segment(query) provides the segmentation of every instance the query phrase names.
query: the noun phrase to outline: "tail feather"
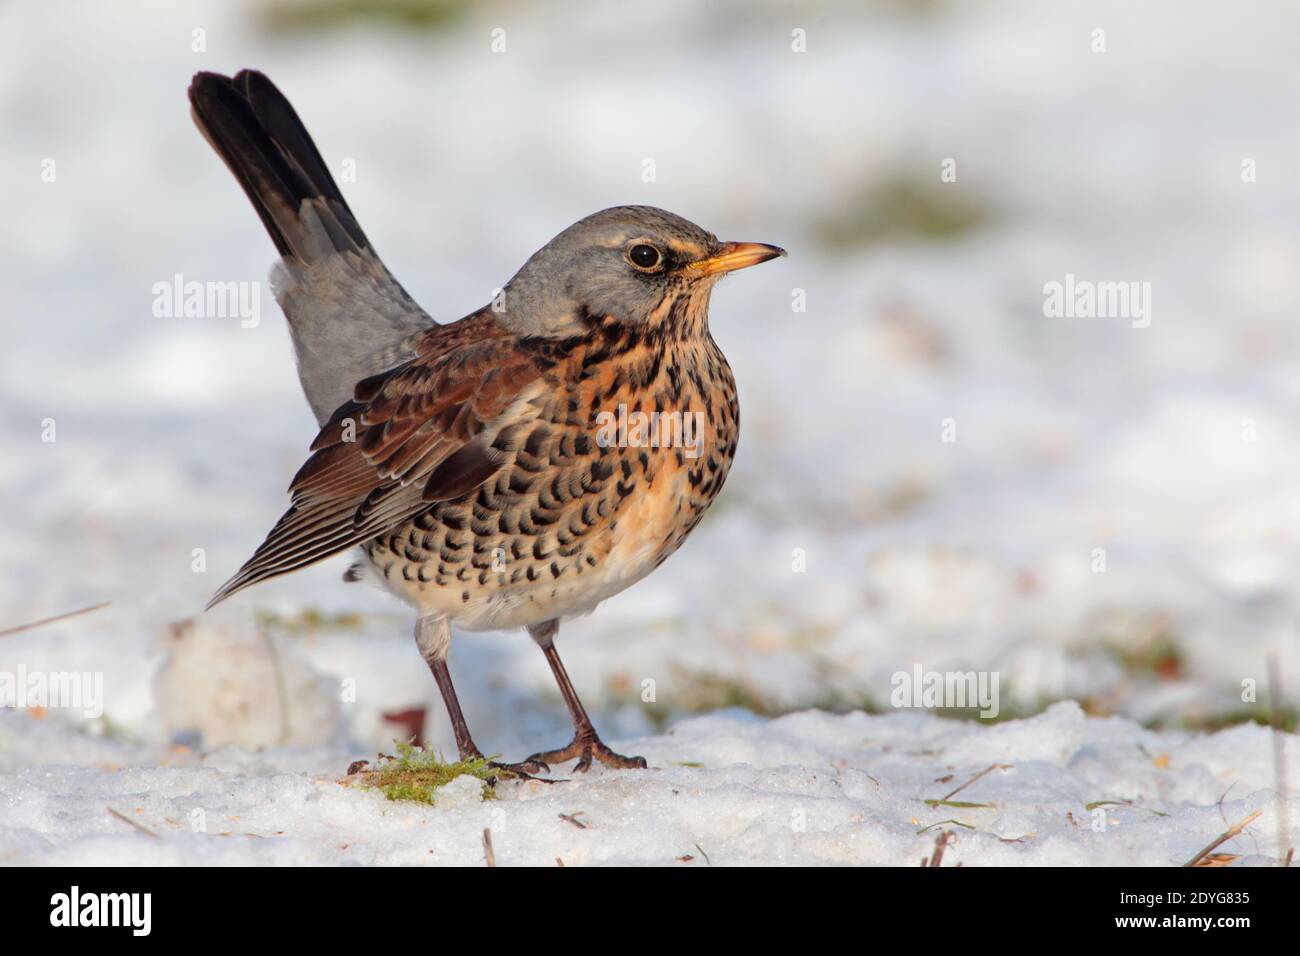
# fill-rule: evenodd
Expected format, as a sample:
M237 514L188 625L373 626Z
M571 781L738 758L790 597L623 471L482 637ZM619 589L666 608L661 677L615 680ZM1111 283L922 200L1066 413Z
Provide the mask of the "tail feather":
M284 261L272 278L276 297L288 318L303 389L320 424L352 396L354 383L414 357L413 339L436 323L411 298L380 261L354 217L307 130L286 97L261 72L244 70L231 77L205 72L196 73L188 90L195 124L243 187Z
M246 70L232 78L204 71L195 75L188 92L196 125L243 187L281 254L309 261L315 256L301 218L304 202L314 200L318 217L335 220L340 229L328 229L337 251L360 250L369 244L315 145L291 104L263 73Z

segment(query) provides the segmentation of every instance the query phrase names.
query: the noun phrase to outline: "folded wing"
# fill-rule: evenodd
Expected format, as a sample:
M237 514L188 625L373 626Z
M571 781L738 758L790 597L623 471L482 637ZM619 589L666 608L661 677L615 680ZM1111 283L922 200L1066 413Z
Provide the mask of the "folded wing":
M518 433L538 415L537 399L543 392L540 367L508 337L491 337L444 347L449 336L436 334L456 327L446 325L424 337L419 357L359 383L352 400L337 408L312 445L313 453L289 486L293 503L252 557L213 597L208 608L247 586L299 569L388 532L438 502L462 497L494 477L509 458Z

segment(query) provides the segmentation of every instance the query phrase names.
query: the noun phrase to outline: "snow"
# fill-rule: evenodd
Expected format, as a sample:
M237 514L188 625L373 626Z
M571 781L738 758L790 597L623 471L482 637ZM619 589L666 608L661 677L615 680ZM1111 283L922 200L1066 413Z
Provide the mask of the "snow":
M500 864L850 862L913 865L933 848L937 822L960 819L946 864L1179 864L1254 809L1264 814L1225 848L1241 866L1277 858L1298 841L1296 739L1250 724L1204 731L1268 700L1268 660L1294 707L1300 606L1300 348L1295 124L1294 4L1258 3L1249 18L1211 1L1026 8L1002 3L795 6L777 3L578 5L561 19L528 4L478 5L433 34L371 26L287 36L265 32L259 2L41 4L31 0L0 6L0 176L8 186L0 252L6 336L1 419L0 629L108 600L108 608L0 639L0 671L102 675L102 718L71 708L0 708L0 861L68 863L481 863L487 826ZM403 610L377 591L339 583L343 558L257 589L201 617L202 604L274 523L315 428L297 385L283 322L263 285L261 321L155 317L152 287L174 280L265 282L274 252L244 198L191 125L183 91L195 69L263 68L291 96L336 172L356 160L344 192L395 275L440 320L470 312L559 228L604 205L644 201L674 210L729 238L780 243L792 254L720 285L711 327L735 369L745 415L739 456L722 499L679 554L637 587L563 627L557 646L607 741L656 769L592 774L561 784L503 784L487 803L465 782L426 808L338 782L351 761L391 751L401 711L426 707L428 740L450 754L451 734ZM450 666L481 747L512 759L567 741L571 729L543 659L524 634L456 634ZM972 228L942 239L888 232L832 242L900 181L935 182L945 157L957 159L956 194L981 212ZM889 706L893 675L916 668L999 675L1001 723L954 719ZM1043 286L1066 279L1151 282L1152 322L1043 315ZM953 798L993 807L926 806L992 765L1002 765ZM1164 643L1176 654L1163 668L1133 663ZM808 53L790 52L793 28L808 30ZM489 52L495 27L507 30L508 53ZM1107 53L1089 51L1095 28L1106 29Z
M1264 865L1277 853L1270 735L1266 729L1246 725L1208 736L1149 732L1124 719L1087 718L1069 701L1032 718L987 728L921 714L837 715L808 711L764 721L736 711L683 720L667 734L618 742L650 760L647 772L600 770L555 782L501 782L486 802L479 781L463 776L439 791L434 805L397 802L348 782L336 751L221 748L205 753L83 745L84 766L45 762L68 741L16 713L0 714L6 764L0 792L6 810L0 833L6 863L483 865L482 832L490 828L496 865L666 865L849 864L916 865L945 828L956 834L943 859L950 865L1074 864L1163 866L1184 863L1237 820L1260 808L1259 825L1221 847L1242 865ZM993 765L997 767L952 798L978 807L929 806ZM1288 760L1300 759L1300 742L1290 739Z

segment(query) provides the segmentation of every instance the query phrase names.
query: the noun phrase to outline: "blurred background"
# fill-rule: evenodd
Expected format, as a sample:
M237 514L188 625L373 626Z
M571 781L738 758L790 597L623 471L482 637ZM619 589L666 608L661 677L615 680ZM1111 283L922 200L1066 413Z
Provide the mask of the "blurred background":
M450 321L484 304L534 249L577 218L612 204L667 207L726 238L780 243L791 256L720 285L711 325L739 380L744 419L739 456L724 494L687 545L652 578L563 629L559 646L607 740L656 731L687 714L733 706L764 716L807 707L885 709L897 670L997 670L1004 718L1032 714L1063 697L1160 727L1200 729L1266 716L1265 660L1278 658L1283 686L1299 693L1300 449L1300 196L1295 5L1283 3L762 2L526 3L515 0L278 0L46 3L0 5L3 358L0 412L0 629L108 601L108 607L0 639L0 667L103 672L105 715L0 710L0 766L95 760L106 740L147 753L294 745L305 763L332 768L421 728L442 748L452 744L433 684L411 643L411 614L381 593L339 581L346 557L257 588L202 617L204 601L249 555L287 504L285 489L315 433L267 278L275 250L237 185L191 124L185 90L195 70L263 69L294 102L380 255L433 317ZM451 662L471 726L486 751L520 755L568 740L568 722L541 655L523 633L458 635ZM156 284L187 281L260 284L260 322L155 315ZM1149 319L1045 315L1045 286L1067 280L1149 283Z

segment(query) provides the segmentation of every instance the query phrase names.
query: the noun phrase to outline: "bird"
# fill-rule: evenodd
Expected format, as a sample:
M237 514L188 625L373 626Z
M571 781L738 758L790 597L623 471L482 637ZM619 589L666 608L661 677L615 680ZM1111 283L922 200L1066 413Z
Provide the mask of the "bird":
M247 194L280 255L270 280L291 332L300 383L320 429L289 488L290 505L249 560L214 594L208 608L251 586L351 550L360 553L344 580L370 580L415 609L415 642L441 693L461 759L486 760L465 722L447 663L453 624L461 631L525 629L544 653L575 727L572 741L514 763L487 761L502 774L531 778L571 759L580 772L597 763L616 769L646 768L644 757L617 754L601 740L555 648L561 620L582 615L647 576L680 547L722 489L737 450L739 409L735 377L708 327L711 289L726 274L787 254L765 243L727 242L678 215L642 204L611 207L579 219L536 251L486 305L457 321L438 323L414 301L379 259L290 101L261 71L243 70L232 76L200 71L187 90L195 124Z

